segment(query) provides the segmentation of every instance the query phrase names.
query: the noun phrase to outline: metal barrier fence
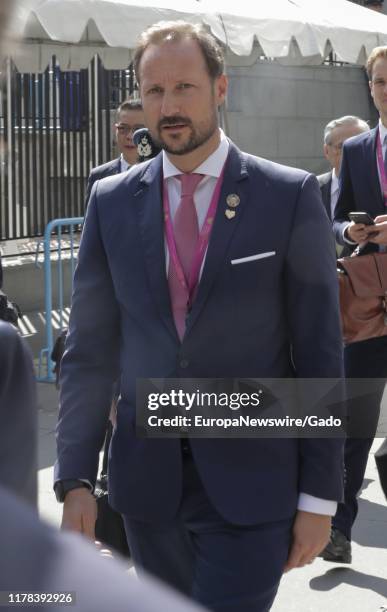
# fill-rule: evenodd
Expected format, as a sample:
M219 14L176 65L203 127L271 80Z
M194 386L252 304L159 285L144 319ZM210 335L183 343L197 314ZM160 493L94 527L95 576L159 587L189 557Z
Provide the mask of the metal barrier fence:
M123 100L133 95L135 89L134 72L130 65L127 70L106 70L96 55L88 68L77 72L68 72L61 70L54 55L48 68L42 74L29 74L19 73L11 61L7 60L6 69L0 83L0 240L41 237L48 222L53 219L83 216L85 208L85 188L90 169L113 158L116 154L112 126L114 122L114 111Z
M75 239L78 234L77 230L83 223L84 217L74 217L65 219L53 219L46 227L43 240L38 243L37 252L37 259L40 252L41 243L43 244L44 254L44 279L46 346L40 351L37 381L45 382L55 382L55 376L51 356L54 344L54 339L52 319L53 313L53 259L52 254L57 252L57 265L56 276L58 291L56 308L59 313L59 333L64 329L64 311L65 307L64 298L64 263L69 261L70 271L70 280L71 286L74 274L77 251L78 246ZM51 247L54 231L58 244L57 248L53 251ZM62 240L70 244L64 249Z

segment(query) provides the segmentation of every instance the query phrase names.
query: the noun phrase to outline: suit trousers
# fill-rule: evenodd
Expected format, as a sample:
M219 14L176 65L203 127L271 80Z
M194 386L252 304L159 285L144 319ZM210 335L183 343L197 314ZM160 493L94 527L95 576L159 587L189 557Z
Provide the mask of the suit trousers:
M177 517L171 524L146 524L124 515L124 521L129 544L136 569L139 574L145 570L214 612L269 612L275 597L289 550L293 518L286 520L247 527L230 524L216 511L207 496L191 455L183 455L183 494Z
M333 526L345 534L347 538L351 540L351 530L357 515L358 509L357 497L363 481L369 453L377 428L380 412L380 406L387 377L387 337L381 337L351 344L346 347L344 353L345 375L347 379L364 379L358 387L361 393L356 396L356 392L348 399L347 404L349 419L349 436L345 443L344 456L345 472L344 503L339 503L337 512L332 522ZM357 382L348 381L349 394Z

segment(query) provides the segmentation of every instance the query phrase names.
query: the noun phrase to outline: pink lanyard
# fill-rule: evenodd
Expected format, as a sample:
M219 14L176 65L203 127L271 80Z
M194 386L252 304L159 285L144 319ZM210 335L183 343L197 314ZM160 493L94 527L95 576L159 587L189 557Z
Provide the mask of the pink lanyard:
M382 186L382 190L384 199L384 204L387 208L387 179L385 169L383 156L383 152L380 131L377 140L377 158L380 177Z
M166 236L168 249L172 264L175 268L179 282L187 293L189 302L192 303L193 296L198 282L201 268L209 241L210 234L216 211L222 184L224 172L224 166L217 181L209 207L199 236L197 248L194 256L189 276L188 286L185 277L184 272L178 257L171 218L168 191L166 182L164 179L163 198L164 215Z

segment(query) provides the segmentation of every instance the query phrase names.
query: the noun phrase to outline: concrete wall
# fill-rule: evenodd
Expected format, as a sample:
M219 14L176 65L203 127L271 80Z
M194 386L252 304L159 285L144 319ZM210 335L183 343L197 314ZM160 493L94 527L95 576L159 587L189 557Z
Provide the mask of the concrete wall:
M375 125L377 119L369 93L367 81L363 69L359 67L322 66L284 67L274 62L260 61L252 66L246 67L229 67L228 72L230 83L228 102L228 116L230 137L245 151L288 165L305 169L317 173L322 173L328 169L327 163L322 153L323 128L330 119L349 114L357 115Z

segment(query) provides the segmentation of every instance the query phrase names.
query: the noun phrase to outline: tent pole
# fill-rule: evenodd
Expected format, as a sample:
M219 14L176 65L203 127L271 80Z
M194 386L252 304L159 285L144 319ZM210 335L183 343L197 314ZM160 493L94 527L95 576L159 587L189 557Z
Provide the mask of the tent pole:
M13 141L12 134L13 130L12 121L12 66L10 57L7 57L6 62L6 69L7 113L7 166L8 200L9 222L8 232L13 226L13 214L14 210L13 203L13 149ZM21 124L18 129L21 130Z
M100 137L98 128L99 126L98 116L99 110L99 77L98 56L96 53L94 56L94 119L95 141L95 156L96 166L98 166L100 162L99 155L99 137Z

